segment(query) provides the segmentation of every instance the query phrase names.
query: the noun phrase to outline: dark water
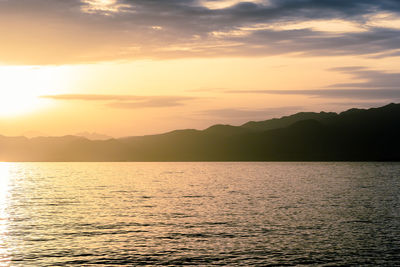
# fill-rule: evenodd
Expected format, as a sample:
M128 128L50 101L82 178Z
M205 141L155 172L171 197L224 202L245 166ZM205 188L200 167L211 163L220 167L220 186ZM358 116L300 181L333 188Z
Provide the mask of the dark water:
M400 265L400 164L396 163L17 163L1 163L0 168L0 266L79 266L102 265L106 266L169 265L228 265L232 266L305 265L329 266L346 265Z

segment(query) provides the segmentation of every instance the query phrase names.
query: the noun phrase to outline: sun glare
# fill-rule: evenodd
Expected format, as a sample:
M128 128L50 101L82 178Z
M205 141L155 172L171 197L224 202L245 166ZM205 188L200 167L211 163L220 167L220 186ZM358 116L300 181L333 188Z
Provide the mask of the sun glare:
M32 112L46 106L46 100L40 98L41 95L51 93L52 76L52 72L51 68L19 67L10 67L0 67L0 117L8 117L20 115Z

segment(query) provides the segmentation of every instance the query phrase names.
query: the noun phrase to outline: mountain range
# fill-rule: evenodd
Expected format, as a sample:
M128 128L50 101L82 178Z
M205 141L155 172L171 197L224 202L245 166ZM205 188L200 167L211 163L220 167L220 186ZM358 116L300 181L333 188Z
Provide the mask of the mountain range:
M90 140L81 136L45 137L37 137L33 138L0 136L0 161L160 161L400 161L400 104L393 103L382 107L367 109L351 109L341 113L325 112L316 113L312 112L303 112L281 118L262 121L251 121L240 126L222 125L215 125L203 130L178 130L162 134L102 140Z

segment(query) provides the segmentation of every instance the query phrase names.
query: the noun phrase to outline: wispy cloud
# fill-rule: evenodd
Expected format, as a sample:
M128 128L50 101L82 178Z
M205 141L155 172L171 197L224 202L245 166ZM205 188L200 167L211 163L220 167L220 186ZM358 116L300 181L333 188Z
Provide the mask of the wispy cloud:
M349 67L332 68L331 71L339 72L351 75L354 80L361 80L360 82L340 83L333 84L321 89L297 90L226 90L225 93L246 94L260 94L283 95L302 95L320 98L339 98L348 99L371 100L389 100L396 101L400 100L400 73L387 72L383 71L373 70L360 66L347 66Z
M367 99L400 99L400 90L392 89L319 89L317 90L231 90L226 92L230 93L249 94L259 94L292 95L304 95L313 97L324 98L344 98Z
M368 108L379 107L387 105L389 103L386 101L350 101L346 102L342 101L344 102L332 102L326 103L326 105L343 107L350 108Z
M362 80L362 82L341 83L333 84L328 87L332 88L349 88L372 89L390 89L394 91L400 90L400 73L380 71L374 70L359 66L353 66L351 67L333 68L329 70L340 72L351 75L353 79Z
M179 96L148 96L126 95L108 95L86 94L65 94L63 95L50 95L40 96L43 98L65 101L82 101L103 102L106 106L114 108L134 109L141 108L159 108L166 107L179 106L184 105L186 102L198 99L193 97Z
M216 109L212 109L201 111L196 114L200 115L221 118L233 119L231 118L242 119L257 119L261 118L261 119L284 114L288 114L300 111L304 109L304 107L298 106L283 106L285 107L267 108L262 109L240 108L232 108Z
M111 95L91 94L62 94L58 95L47 95L41 96L41 98L45 98L57 100L72 100L91 101L120 101L141 100L145 100L149 98L149 96L126 95Z

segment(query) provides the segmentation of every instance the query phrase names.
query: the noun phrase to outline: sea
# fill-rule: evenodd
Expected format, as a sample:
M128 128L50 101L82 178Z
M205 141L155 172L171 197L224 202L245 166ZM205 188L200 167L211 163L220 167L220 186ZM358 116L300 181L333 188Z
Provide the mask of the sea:
M0 163L0 266L365 266L400 266L400 163L314 162L214 162L172 163Z

